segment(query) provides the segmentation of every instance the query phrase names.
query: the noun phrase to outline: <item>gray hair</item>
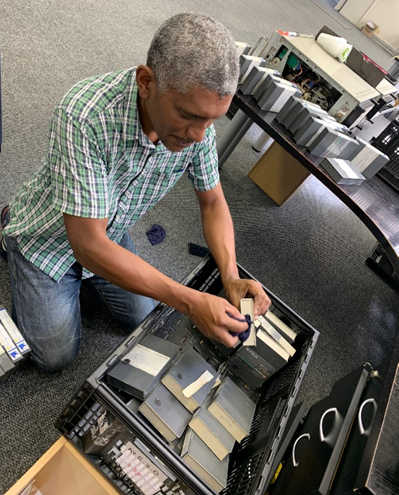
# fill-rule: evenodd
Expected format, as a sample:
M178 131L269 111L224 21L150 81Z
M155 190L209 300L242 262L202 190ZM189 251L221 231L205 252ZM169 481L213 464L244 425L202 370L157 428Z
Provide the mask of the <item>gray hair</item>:
M169 88L173 88L183 94L188 94L193 87L200 86L209 91L218 93L221 98L225 96L234 94L237 86L239 71L238 51L231 33L220 23L211 17L203 14L195 13L180 13L166 20L156 32L150 46L147 56L147 64L154 72L158 90L161 94Z

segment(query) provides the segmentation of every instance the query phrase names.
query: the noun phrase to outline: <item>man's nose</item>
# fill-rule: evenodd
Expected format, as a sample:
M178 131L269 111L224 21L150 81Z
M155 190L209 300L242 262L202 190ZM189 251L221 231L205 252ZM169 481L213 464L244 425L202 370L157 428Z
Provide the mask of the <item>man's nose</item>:
M204 122L199 122L189 127L186 134L188 139L190 139L198 143L202 142L204 138L206 130L211 124L212 123Z

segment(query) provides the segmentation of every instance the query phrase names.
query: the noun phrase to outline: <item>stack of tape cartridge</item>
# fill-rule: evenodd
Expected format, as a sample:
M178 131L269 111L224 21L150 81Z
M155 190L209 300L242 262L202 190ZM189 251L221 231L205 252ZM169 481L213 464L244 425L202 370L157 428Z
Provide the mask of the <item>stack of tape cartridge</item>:
M253 67L266 67L266 61L261 57L252 56L243 54L239 56L240 69L239 84L243 84L250 73Z
M280 111L288 99L292 96L300 96L301 92L297 85L281 79L280 81L272 80L265 91L261 95L258 101L258 105L262 111L278 112Z
M310 116L303 124L301 128L297 130L293 136L294 141L299 145L308 147L322 132L326 128L340 132L344 134L346 133L346 127L339 123L322 117Z
M355 150L360 145L357 141L349 136L342 133L335 129L326 126L318 135L315 139L310 142L307 146L310 153L318 157L325 157L347 159Z
M315 105L310 105L305 101L299 101L293 109L291 113L285 120L284 125L291 133L293 135L299 131L307 120L311 117L320 118L324 120L332 122L336 122L334 118L331 116L324 110L320 107ZM344 126L341 127L344 129Z
M9 377L25 359L30 351L30 348L21 334L19 330L4 307L0 305L0 384L3 384Z
M254 95L263 84L267 77L267 76L271 75L277 77L281 77L281 74L277 70L268 68L255 66L251 70L243 83L240 88L241 92L245 95Z
M317 104L311 103L296 97L291 97L285 104L276 117L276 121L291 133L294 141L298 145L307 147L312 154L319 157L339 158L348 160L360 150L359 146L359 142L348 135L350 131L347 127L337 122L336 120Z
M245 42L237 42L235 43L236 45L239 58L242 55L248 55L251 49L251 45Z
M300 90L296 84L272 74L268 74L257 88L253 95L257 103L261 110L275 112L279 112L290 97L295 96L299 98L302 94Z
M319 105L302 99L301 97L296 97L294 96L289 98L282 108L278 113L276 117L276 121L280 124L287 128L288 128L288 124L286 124L286 120L292 116L296 116L300 110L303 106L311 107L321 109Z

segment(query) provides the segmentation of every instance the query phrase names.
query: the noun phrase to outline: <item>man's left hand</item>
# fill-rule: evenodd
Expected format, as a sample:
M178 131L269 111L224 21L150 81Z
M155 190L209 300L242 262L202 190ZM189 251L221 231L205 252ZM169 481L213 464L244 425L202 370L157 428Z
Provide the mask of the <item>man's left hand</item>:
M255 318L265 313L272 303L259 282L247 279L242 279L238 278L236 279L231 279L224 283L224 287L227 297L231 304L238 308L240 307L240 300L246 297L250 297L254 299L254 308Z

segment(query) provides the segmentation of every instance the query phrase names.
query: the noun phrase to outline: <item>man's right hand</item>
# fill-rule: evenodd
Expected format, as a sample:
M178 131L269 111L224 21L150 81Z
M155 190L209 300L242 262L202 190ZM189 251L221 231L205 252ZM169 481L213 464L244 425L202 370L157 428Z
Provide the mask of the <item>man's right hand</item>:
M238 321L243 319L243 315L234 306L229 303L226 299L205 293L198 292L195 297L195 305L191 306L190 310L185 312L205 337L215 340L223 344L227 347L233 347L238 341L238 336L233 336L228 332L232 332L237 334L243 332L249 328L246 322Z
M69 240L77 261L88 270L102 277L123 289L161 301L168 305L189 316L204 336L214 339L229 347L235 346L239 337L234 337L228 332L239 333L247 330L247 323L237 321L233 318L243 319L243 317L238 310L225 299L195 290L177 283L160 272L140 258L107 238L106 233L107 219L88 219L64 214L64 220Z

